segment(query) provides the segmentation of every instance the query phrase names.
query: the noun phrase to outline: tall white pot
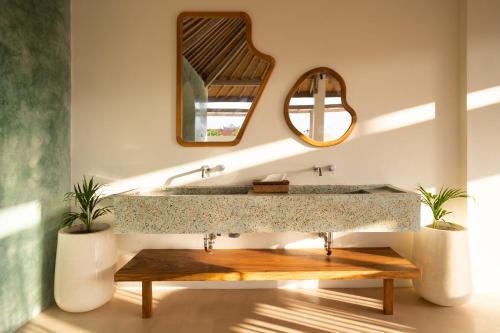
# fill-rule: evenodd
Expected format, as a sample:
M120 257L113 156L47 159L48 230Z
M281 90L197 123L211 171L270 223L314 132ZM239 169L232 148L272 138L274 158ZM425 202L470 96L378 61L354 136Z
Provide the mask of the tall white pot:
M93 223L93 233L77 233L79 226L59 230L58 239L56 261L54 293L55 300L58 306L65 311L72 312L81 312L93 310L101 306L110 300L114 291L113 280L114 268L116 260L116 251L115 238L111 228L108 224L100 223Z
M418 294L425 299L433 303L443 306L456 306L464 303L468 301L472 294L472 286L468 240L467 232L465 228L461 230L453 231L434 229L427 226L421 229L415 236L413 251L413 261L421 271L421 278L413 280L413 284Z

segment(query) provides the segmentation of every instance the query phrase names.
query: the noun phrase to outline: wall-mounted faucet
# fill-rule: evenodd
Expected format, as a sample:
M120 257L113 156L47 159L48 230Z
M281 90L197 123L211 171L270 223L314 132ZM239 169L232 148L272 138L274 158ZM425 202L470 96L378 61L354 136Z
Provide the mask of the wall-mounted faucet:
M321 176L322 176L322 168L316 165L313 167L314 172L318 172L318 175Z
M207 165L203 165L200 169L202 178L206 178L209 177L211 172L216 171L223 171L225 170L225 166L221 164L211 168Z
M324 240L324 247L327 255L329 256L332 254L333 250L333 232L321 232L317 235Z
M323 174L323 167L319 167L318 165L314 165L313 168L314 172L317 172L319 176L322 176ZM329 172L334 172L336 170L336 166L333 164L329 165L327 165L326 168Z
M204 165L200 168L201 170L201 177L204 178L208 177L208 170L210 169L208 165Z
M217 236L219 236L222 234L209 233L204 235L204 248L206 252L211 253L213 248L215 244L215 238L216 240Z

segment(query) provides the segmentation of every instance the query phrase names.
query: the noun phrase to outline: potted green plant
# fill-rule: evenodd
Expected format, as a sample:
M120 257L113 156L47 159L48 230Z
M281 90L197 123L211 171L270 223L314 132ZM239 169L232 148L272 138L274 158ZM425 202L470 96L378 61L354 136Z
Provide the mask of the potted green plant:
M413 280L413 284L418 294L425 299L433 303L444 306L456 306L464 303L472 296L472 286L468 245L468 237L466 228L462 226L445 220L445 217L451 213L444 208L445 204L453 199L468 197L466 191L456 188L441 188L435 195L420 186L416 189L421 195L421 202L432 210L433 218L432 223L423 227L415 236L413 250L413 261L421 269L421 278Z
M96 222L97 219L111 212L111 206L101 206L105 197L101 193L101 185L96 183L92 177L89 181L84 176L82 184L78 183L73 186L73 191L66 194L65 200L74 204L76 211L71 211L64 214L60 229L58 233L58 243L57 247L54 292L55 301L61 309L71 312L82 312L94 309L104 304L111 299L113 292L113 276L116 259L116 249L114 235L109 224Z

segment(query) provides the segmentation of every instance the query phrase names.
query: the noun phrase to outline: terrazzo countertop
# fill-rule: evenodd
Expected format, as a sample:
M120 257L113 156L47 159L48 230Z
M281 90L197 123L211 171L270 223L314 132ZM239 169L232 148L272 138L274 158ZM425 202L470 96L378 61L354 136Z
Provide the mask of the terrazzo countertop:
M145 192L133 191L113 196L115 212L115 233L143 233L147 234L162 233L182 234L217 233L291 232L394 232L415 231L420 228L420 195L397 188L390 185L298 185L290 187L290 192L282 194L259 194L251 192L251 186L178 187L162 190Z

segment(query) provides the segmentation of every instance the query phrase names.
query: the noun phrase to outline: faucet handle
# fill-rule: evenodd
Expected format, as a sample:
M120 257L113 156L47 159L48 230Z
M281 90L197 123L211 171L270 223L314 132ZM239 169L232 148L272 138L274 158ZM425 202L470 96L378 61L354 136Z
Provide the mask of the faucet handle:
M203 165L203 167L202 165L200 169L201 171L201 177L203 178L207 178L209 175L209 171L210 169L208 165Z
M221 171L221 172L225 170L225 166L222 164L220 164L218 165L213 168L211 168L211 171Z
M215 171L219 171L221 172L225 170L225 166L222 164L220 164L216 166L211 168L209 165L204 165L198 170L201 170L202 176L202 178L206 178L210 176L210 173Z
M337 171L336 170L336 165L334 164L329 165L328 166L327 165L328 171L333 172Z
M321 176L322 176L322 168L317 165L314 165L313 168L314 172L318 172L318 175Z

